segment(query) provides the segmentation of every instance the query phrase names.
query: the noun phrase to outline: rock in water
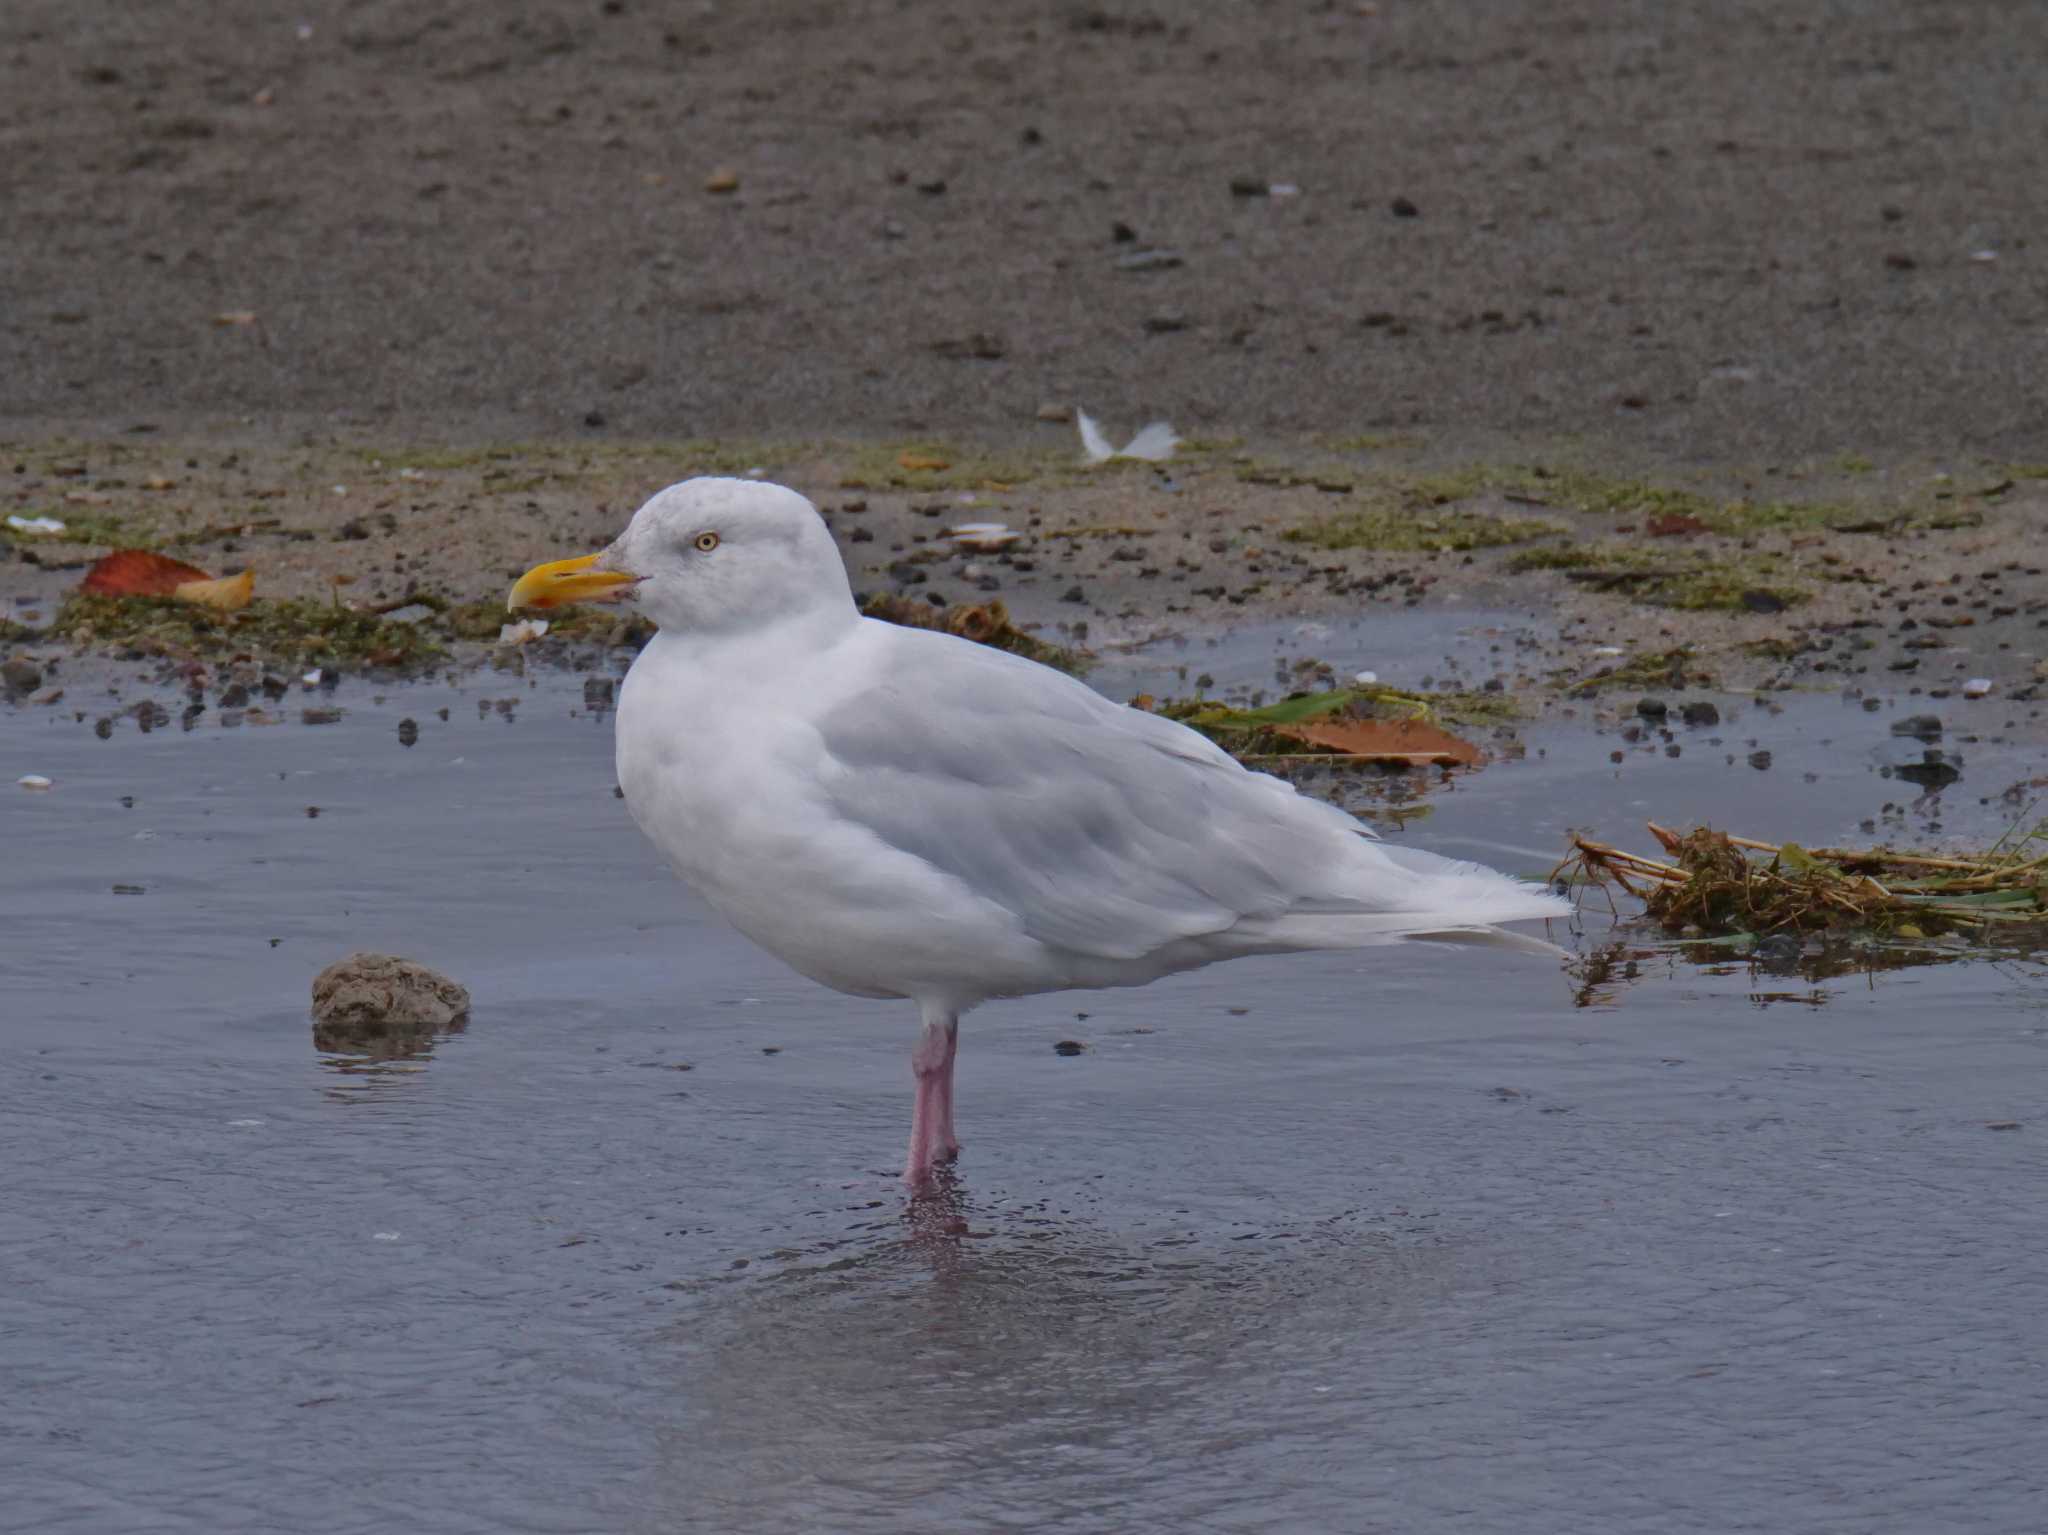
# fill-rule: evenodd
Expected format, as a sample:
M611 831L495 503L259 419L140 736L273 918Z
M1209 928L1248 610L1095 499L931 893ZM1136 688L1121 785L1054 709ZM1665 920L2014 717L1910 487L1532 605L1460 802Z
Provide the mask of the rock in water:
M316 1024L362 1031L446 1029L467 1015L471 999L465 987L426 966L392 955L358 952L329 966L312 983L312 1014Z

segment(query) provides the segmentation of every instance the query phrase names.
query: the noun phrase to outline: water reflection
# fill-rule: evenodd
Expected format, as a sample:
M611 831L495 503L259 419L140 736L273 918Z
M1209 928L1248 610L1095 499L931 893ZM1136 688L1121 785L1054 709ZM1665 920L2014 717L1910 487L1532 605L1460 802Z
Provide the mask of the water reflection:
M338 1072L353 1075L387 1074L430 1059L439 1043L467 1030L469 1020L466 1014L439 1026L382 1019L316 1019L311 1023L313 1046L323 1057L322 1064Z
M939 1528L950 1510L984 1528L1057 1522L1043 1500L1192 1517L1242 1495L1243 1462L1234 1455L1290 1436L1339 1446L1359 1432L1364 1361L1392 1335L1410 1332L1450 1294L1498 1284L1476 1252L1352 1214L1284 1228L1219 1231L1208 1218L1150 1232L1102 1227L1048 1201L1014 1206L980 1197L948 1177L892 1221L764 1274L724 1283L717 1305L675 1332L686 1362L677 1389L691 1407L666 1440L653 1501L721 1528L844 1528L881 1508L916 1509Z

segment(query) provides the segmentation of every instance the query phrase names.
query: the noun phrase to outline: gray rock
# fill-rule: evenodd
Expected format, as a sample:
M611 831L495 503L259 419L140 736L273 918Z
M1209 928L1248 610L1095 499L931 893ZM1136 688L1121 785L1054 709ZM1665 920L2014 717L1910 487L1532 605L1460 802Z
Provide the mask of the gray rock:
M33 662L23 658L17 657L0 664L0 679L10 691L25 693L33 692L42 685L43 671Z

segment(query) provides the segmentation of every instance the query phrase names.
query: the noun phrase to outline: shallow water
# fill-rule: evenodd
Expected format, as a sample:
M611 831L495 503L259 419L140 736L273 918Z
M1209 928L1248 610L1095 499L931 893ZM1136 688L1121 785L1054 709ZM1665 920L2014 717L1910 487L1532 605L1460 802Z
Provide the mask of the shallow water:
M2031 965L1979 963L1817 981L1653 955L1597 988L1526 957L1421 948L1245 961L1134 990L991 1004L963 1025L958 1180L907 1211L893 1176L908 1118L910 1009L822 992L730 934L665 873L612 796L608 720L584 713L577 682L484 676L390 694L344 683L340 724L115 734L29 712L3 716L0 1194L0 1528L45 1531L711 1531L2038 1530L2048 1481L2048 1242L2041 1197L2048 988ZM1540 874L1576 825L1631 843L1644 815L1833 839L1918 791L1885 776L1893 714L1828 697L1769 709L1726 699L1723 726L1634 744L1550 727L1528 731L1529 755L1457 780L1404 838ZM311 975L354 947L414 954L473 988L472 1022L408 1059L318 1053L305 1017ZM2024 751L1973 742L1963 781L1907 824L1995 825ZM1277 636L1257 633L1210 661L1255 681ZM1301 648L1364 666L1327 635Z

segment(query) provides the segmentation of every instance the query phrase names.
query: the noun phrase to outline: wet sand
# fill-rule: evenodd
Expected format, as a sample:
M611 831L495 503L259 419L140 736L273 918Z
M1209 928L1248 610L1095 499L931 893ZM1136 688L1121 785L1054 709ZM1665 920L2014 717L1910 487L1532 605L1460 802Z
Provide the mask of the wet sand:
M288 12L250 0L15 0L0 17L0 293L0 430L366 430L466 437L1022 434L1048 399L1209 433L1559 434L1670 463L1749 466L1844 452L2048 458L2040 363L2048 144L2035 8L1960 0L1852 0L1822 8L1693 0L1646 9L1585 0L1502 0L1482 6L1081 3L675 7L644 0L541 0L509 13L439 0Z
M1530 719L1601 698L1626 711L1646 692L1791 689L1922 696L1962 730L2043 738L2048 667L2048 480L2024 465L1888 466L1841 458L1769 474L1627 472L1568 446L1525 444L1494 459L1443 458L1423 439L1313 440L1261 449L1197 439L1164 464L1084 465L1073 425L1047 422L1033 445L1001 450L967 440L772 441L402 447L367 439L24 441L6 447L10 514L63 521L64 534L0 536L0 616L16 623L8 651L60 675L220 688L236 648L67 628L65 602L96 555L119 543L163 548L216 574L252 569L259 599L298 598L370 612L469 605L452 633L495 639L509 583L533 562L602 547L655 488L695 473L761 473L804 490L835 529L855 591L929 606L1002 602L1015 621L1043 640L1104 659L1161 637L1205 638L1250 623L1344 624L1408 612L1505 611L1531 620L1518 644L1459 675L1426 663L1390 671L1368 643L1359 666L1403 687L1491 688ZM960 546L948 533L973 521L1005 524L1016 541L994 554ZM1301 646L1302 674L1257 684L1278 691L1350 677ZM1171 681L1172 697L1200 691L1200 669ZM487 659L489 647L450 642L458 662ZM558 664L584 664L552 642L541 653ZM1973 678L1993 685L1982 699L1963 695Z

